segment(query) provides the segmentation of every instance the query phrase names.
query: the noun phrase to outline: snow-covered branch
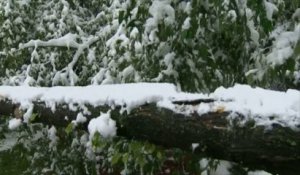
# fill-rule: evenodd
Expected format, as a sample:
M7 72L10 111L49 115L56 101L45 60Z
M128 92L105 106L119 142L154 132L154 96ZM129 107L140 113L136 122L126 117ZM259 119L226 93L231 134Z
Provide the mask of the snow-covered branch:
M36 47L34 48L41 47L61 47L74 48L78 48L80 44L78 44L76 40L78 39L78 35L69 33L62 37L55 39L51 39L47 41L35 40L31 40L28 42L24 44L20 44L19 48L22 49L28 48L31 47Z
M58 87L48 88L26 87L10 87L4 86L0 87L1 100L0 105L0 115L13 115L17 118L10 120L10 128L14 129L21 124L23 114L23 121L32 122L39 122L60 127L65 127L71 124L76 128L85 128L92 134L97 131L104 137L111 137L116 135L139 139L145 139L151 142L169 147L178 147L190 151L193 145L199 145L194 149L194 153L203 153L216 158L247 163L257 162L258 160L278 163L299 161L300 149L299 127L300 123L300 91L290 90L286 92L278 92L241 85L226 89L220 88L210 95L204 94L194 94L179 92L172 84L158 84L140 83L136 84L110 85L81 87Z
M54 111L57 105L62 104L67 104L72 107L75 104L82 107L86 105L97 107L98 106L108 106L112 108L117 106L121 107L121 112L127 111L127 113L136 108L149 103L155 103L159 107L168 109L188 116L194 113L201 115L208 113L221 111L231 113L228 120L233 120L240 115L244 115L243 119L244 123L250 120L255 121L255 124L269 127L276 124L286 127L290 127L294 129L299 129L300 123L300 92L296 90L291 89L285 92L281 92L257 88L252 88L247 85L239 85L226 89L222 87L218 88L214 93L209 94L194 94L177 91L175 85L164 83L135 83L131 84L124 84L78 87L53 87L49 88L20 86L0 86L0 94L2 98L11 100L15 103L19 104L25 109L35 101L43 102ZM84 111L88 114L90 112Z

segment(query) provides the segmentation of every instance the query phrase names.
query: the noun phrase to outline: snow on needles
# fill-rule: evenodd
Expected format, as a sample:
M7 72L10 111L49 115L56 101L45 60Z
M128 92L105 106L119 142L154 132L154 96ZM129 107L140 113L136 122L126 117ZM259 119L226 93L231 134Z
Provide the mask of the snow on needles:
M285 92L281 92L257 88L253 88L248 85L236 85L228 89L221 87L217 89L211 94L194 94L181 92L177 91L174 85L166 83L135 83L131 84L123 84L77 87L55 87L47 88L23 86L0 86L0 96L11 100L15 103L19 103L23 109L27 109L32 111L32 102L37 100L45 103L49 107L54 111L57 104L68 104L71 110L78 110L72 105L77 104L82 110L87 105L97 106L104 105L109 105L113 110L116 105L122 108L120 112L124 112L126 110L129 114L132 109L148 103L155 103L160 107L167 108L176 112L186 114L196 112L200 115L208 112L225 111L232 112L227 119L231 119L236 113L244 115L246 120L254 119L257 125L269 125L276 123L293 128L297 128L300 124L300 91L290 89ZM207 98L214 99L214 102L206 103L201 103L197 105L180 105L172 103L174 101L184 100L207 99ZM97 123L105 122L111 122L109 117L103 117L103 113L99 119L91 120ZM87 110L77 116L78 120L84 119L83 115L90 114ZM12 121L13 124L18 122ZM108 136L108 134L103 135Z

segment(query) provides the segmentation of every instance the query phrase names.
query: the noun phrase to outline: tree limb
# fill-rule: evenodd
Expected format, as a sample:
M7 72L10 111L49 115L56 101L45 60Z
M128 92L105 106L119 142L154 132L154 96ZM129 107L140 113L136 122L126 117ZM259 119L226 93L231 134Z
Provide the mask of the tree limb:
M274 166L279 166L284 165L299 170L299 166L293 166L300 163L300 132L287 127L283 127L279 125L274 125L272 129L268 129L263 126L255 126L254 121L249 121L242 125L239 124L239 119L230 121L226 118L231 112L212 112L199 116L196 112L188 116L179 114L167 109L157 107L156 104L146 104L133 110L128 114L125 112L120 115L120 106L112 110L109 106L87 107L91 114L86 116L88 121L95 117L99 116L100 112L105 112L111 109L111 117L116 121L118 128L117 135L132 139L136 139L147 140L153 143L169 147L175 147L191 151L191 145L194 143L200 144L193 153L215 158L228 160L243 163L248 166L252 166L258 168L270 168L270 171L274 171ZM54 125L57 127L66 127L72 120L76 120L76 117L79 111L70 111L67 104L59 104L54 112L42 102L34 102L34 108L33 112L38 115L34 122L40 122L49 125ZM13 115L18 105L14 104L9 100L2 100L0 103L0 114L8 116ZM88 122L79 127L86 129ZM240 114L238 114L240 118L244 117ZM68 120L64 119L67 115Z

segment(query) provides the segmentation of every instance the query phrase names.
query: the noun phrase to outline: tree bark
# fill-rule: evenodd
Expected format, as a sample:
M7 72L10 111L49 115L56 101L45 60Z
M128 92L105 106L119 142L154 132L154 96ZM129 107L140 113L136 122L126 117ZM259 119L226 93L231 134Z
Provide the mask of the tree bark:
M175 113L170 110L158 107L154 104L146 104L133 110L128 114L125 112L121 114L119 106L113 109L107 106L97 106L99 107L87 106L91 114L85 116L90 120L95 117L99 116L100 112L105 112L111 109L111 117L116 121L118 128L117 135L132 139L137 139L146 140L153 143L167 147L175 147L191 151L193 142L200 144L194 151L195 154L242 163L249 167L266 169L271 172L280 172L280 168L288 169L295 172L300 171L299 164L300 166L300 132L287 127L283 127L279 125L275 125L270 129L260 126L255 126L254 121L249 121L242 125L239 124L239 119L228 121L227 116L231 113L222 111L209 113L200 116L196 113L186 116L182 114ZM69 109L67 104L59 104L54 112L42 102L34 102L34 108L33 113L38 114L34 122L40 122L49 125L53 125L57 127L66 127L72 120L76 120L78 111L73 111ZM0 103L0 114L8 116L13 115L18 108L18 104L14 104L9 100L2 100ZM86 129L88 122L78 127ZM184 102L175 102L182 105L191 105ZM240 119L244 117L238 113Z

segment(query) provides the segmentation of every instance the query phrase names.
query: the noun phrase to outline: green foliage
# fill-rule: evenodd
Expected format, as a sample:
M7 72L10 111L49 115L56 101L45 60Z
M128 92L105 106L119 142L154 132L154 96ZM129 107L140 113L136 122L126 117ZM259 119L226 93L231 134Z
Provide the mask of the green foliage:
M72 133L72 131L73 131L75 127L73 122L70 122L65 129L65 132L68 134Z
M111 174L115 173L117 174L122 171L126 174L134 174L139 173L142 171L146 174L157 173L160 171L164 161L165 161L165 157L163 149L146 142L135 141L131 141L125 140L121 138L116 138L113 140L108 140L101 137L99 133L96 133L93 137L92 141L92 145L96 155L101 157L99 161L100 165L100 172L105 173Z
M86 149L83 141L79 138L85 133L74 132L72 136L65 135L63 130L58 130L58 137L63 140L53 145L48 137L48 128L39 124L24 125L14 131L8 130L7 126L8 122L1 119L0 131L4 135L0 137L0 167L3 174L21 174L25 175L40 174L76 174L80 175L85 174L96 174L97 169L95 161L86 157L85 154Z
M36 116L37 118L39 114L35 113L34 113L30 116L29 121L30 123L34 122L36 118Z
M271 59L266 59L269 55L281 49L276 46L278 37L274 31L283 28L279 35L289 32L294 32L296 36L298 23L290 18L299 6L298 0L282 1L256 1L252 0L205 1L192 0L188 1L148 1L144 0L106 1L58 0L22 2L18 1L1 1L0 6L0 40L0 77L2 84L26 84L42 86L65 85L79 85L117 83L136 82L144 81L151 82L172 82L184 91L211 91L220 86L231 86L235 83L245 83L270 88L282 82L287 82L285 88L299 88L299 58L297 42L293 42L287 47L291 47L295 53L279 62L272 61L277 59L278 55ZM72 34L76 36L76 40L72 41L84 47L82 51L77 47L70 47L66 45L51 45L47 47L37 44L25 48L19 47L31 41L47 41L65 36L67 34ZM267 9L267 2L275 9L270 20L270 13ZM282 75L278 71L287 68L291 73ZM84 43L90 39L95 39L92 43ZM291 68L290 59L296 63Z
M102 138L99 133L95 133L93 138L89 138L88 134L84 131L80 130L74 130L67 134L63 128L57 128L54 140L49 127L39 124L24 124L16 130L8 130L8 119L3 116L0 120L0 169L3 174L18 174L22 175L41 174L72 174L77 175L88 174L92 175L99 174L132 174L179 174L199 174L203 173L212 174L221 166L230 164L228 171L233 174L246 174L249 170L244 168L237 164L222 161L203 157L193 153L174 148L168 149L143 141L130 140L119 137L108 139Z

